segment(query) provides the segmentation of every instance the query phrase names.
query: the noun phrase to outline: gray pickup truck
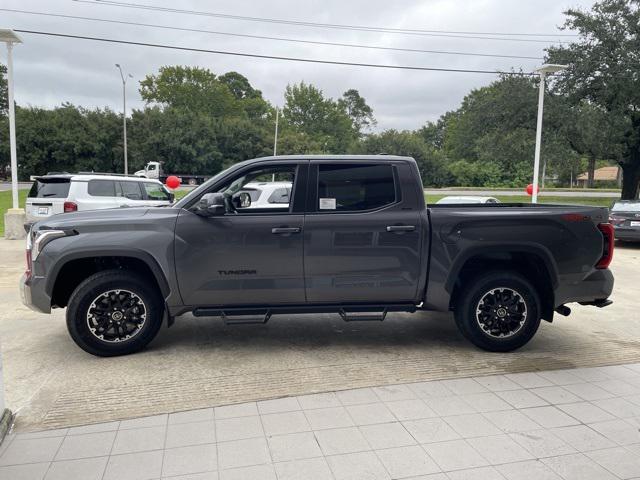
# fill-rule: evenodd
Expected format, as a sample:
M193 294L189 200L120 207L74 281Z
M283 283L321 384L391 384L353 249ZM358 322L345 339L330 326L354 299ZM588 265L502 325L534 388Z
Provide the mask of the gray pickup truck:
M525 345L536 332L542 319L552 321L555 312L569 315L569 301L601 307L608 305L614 279L610 270L614 241L607 209L581 206L506 204L426 206L418 167L412 158L392 156L283 156L254 159L231 166L170 207L115 209L57 215L32 225L27 244L27 270L20 283L24 304L46 314L53 308L66 308L67 327L75 343L93 355L112 356L135 352L145 347L155 336L165 320L169 326L181 314L220 318L229 323L264 323L274 314L337 312L345 320L383 320L389 312L427 310L452 311L461 333L478 347L492 351L509 351ZM275 204L251 208L256 194L244 188L249 183L274 181L291 183L291 190Z

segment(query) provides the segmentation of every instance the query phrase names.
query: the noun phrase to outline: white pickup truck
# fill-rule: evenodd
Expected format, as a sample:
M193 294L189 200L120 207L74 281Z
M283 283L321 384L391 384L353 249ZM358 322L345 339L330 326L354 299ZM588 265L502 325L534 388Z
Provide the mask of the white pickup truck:
M155 161L150 161L145 165L144 169L135 172L134 175L140 177L154 179L156 179L165 184L167 178L171 176L175 176L179 178L182 184L195 186L203 183L212 176L193 174L186 174L164 173L161 162Z

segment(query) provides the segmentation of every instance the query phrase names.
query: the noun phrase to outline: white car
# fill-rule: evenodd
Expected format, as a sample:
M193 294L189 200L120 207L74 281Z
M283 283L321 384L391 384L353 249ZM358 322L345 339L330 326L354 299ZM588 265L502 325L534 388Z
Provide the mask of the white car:
M173 201L173 196L163 184L156 180L127 176L92 174L56 174L31 177L34 182L29 192L26 202L27 221L32 222L37 221L55 214L70 212L122 207L155 206L170 205Z
M437 201L436 204L483 204L500 203L500 201L494 197L472 196L446 196Z
M252 182L245 184L238 193L248 193L251 199L251 204L248 208L279 208L288 209L289 205L292 185L291 182Z

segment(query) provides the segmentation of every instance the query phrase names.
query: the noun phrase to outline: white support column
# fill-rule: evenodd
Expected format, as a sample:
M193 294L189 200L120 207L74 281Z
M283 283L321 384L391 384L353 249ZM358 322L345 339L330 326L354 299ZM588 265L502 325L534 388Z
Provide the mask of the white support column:
M544 100L545 82L545 71L540 71L540 81L538 101L537 123L534 160L533 184L532 203L537 203L539 177L541 142Z

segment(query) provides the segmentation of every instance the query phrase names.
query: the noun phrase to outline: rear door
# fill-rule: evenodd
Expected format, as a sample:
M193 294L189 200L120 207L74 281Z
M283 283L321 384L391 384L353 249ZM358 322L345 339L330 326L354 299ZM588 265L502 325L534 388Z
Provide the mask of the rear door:
M55 177L37 177L34 182L29 192L26 202L26 212L30 219L37 220L56 214L64 212L64 203L68 198L71 182L70 177Z
M309 206L305 219L304 242L305 255L304 260L307 301L311 303L363 303L414 302L420 276L421 240L420 218L415 195L411 188L403 191L401 185L415 185L409 165L401 162L346 161L317 160L311 162L307 205Z

